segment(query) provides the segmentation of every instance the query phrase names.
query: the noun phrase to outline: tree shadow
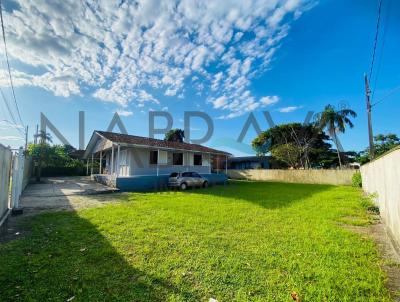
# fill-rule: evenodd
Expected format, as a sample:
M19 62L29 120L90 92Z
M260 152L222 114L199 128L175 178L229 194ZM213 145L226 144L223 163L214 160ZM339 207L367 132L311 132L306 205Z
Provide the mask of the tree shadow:
M205 189L194 189L186 193L194 193L202 195L207 199L211 196L218 197L225 197L234 200L241 200L257 204L262 207L272 209L285 207L296 202L302 201L315 195L336 188L332 185L306 184L271 182L249 181L234 181L230 180L223 185L215 185Z
M149 274L134 267L134 247L128 251L119 252L101 232L88 220L81 217L75 212L69 211L44 213L19 219L19 224L30 233L21 238L4 244L0 244L0 301L164 301L172 295L184 300L193 299L193 292L189 294L177 289L174 285L162 278ZM113 244L119 243L113 239Z

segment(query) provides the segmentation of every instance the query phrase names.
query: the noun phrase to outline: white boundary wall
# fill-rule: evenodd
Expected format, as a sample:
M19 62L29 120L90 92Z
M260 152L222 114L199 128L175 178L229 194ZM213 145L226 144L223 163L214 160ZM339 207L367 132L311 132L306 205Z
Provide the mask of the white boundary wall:
M7 213L9 209L9 201L10 179L10 174L12 158L12 154L11 150L7 148L0 144L0 226L2 222L4 217Z
M361 167L362 181L364 191L370 194L376 194L375 200L380 210L380 214L389 231L399 245L400 243L400 147L391 151L371 162L366 164Z
M351 185L352 181L352 177L356 170L289 170L267 169L251 169L247 170L228 170L228 176L233 179L240 179L262 181L272 181L294 183L323 184L338 185Z

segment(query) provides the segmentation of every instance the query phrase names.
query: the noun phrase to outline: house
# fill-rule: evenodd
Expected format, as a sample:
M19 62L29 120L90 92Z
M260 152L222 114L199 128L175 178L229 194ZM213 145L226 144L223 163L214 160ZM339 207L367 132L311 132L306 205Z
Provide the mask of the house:
M131 135L100 131L94 131L85 151L84 157L87 161L87 169L96 181L110 185L124 191L143 191L156 189L167 185L168 177L172 172L178 172L191 171L199 173L208 179L210 184L224 182L226 179L226 173L216 174L211 172L214 159L217 156L225 159L225 170L218 172L226 172L228 158L232 155L226 152L195 144L173 142L157 139ZM95 164L98 174L93 174Z
M249 156L245 157L232 157L228 159L228 168L231 169L236 169L240 170L247 169L269 169L270 167L269 157L263 156Z

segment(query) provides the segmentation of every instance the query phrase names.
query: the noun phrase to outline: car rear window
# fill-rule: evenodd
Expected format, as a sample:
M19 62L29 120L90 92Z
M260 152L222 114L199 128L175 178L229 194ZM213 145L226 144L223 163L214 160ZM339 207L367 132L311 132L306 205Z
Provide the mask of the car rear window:
M171 173L170 176L171 177L177 177L178 175L178 173L174 172L175 173Z

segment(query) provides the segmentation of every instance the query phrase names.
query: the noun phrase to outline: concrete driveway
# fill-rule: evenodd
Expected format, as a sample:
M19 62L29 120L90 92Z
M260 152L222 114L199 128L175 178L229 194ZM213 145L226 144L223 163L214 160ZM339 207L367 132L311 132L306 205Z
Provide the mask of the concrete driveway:
M114 201L116 196L113 194L104 194L107 193L111 193L118 192L118 189L109 187L91 180L90 177L53 177L49 178L44 178L40 184L29 184L22 194L20 202L20 206L29 211L31 210L50 209L74 209L99 205L106 203L110 201Z

